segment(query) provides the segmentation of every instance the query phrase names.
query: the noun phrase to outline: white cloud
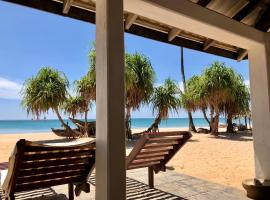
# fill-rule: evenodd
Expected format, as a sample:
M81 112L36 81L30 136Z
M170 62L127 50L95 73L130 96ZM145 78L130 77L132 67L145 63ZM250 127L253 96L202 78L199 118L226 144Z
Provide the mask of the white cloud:
M250 80L244 80L244 84L249 87L250 85Z
M16 82L9 80L5 78L0 77L0 99L19 99L21 98L19 93L22 87L22 85Z

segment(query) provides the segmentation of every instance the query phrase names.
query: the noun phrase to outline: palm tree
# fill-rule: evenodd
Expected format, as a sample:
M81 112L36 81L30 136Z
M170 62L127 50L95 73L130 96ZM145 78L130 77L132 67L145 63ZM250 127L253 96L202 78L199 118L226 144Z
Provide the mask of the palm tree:
M83 77L78 81L75 82L75 88L77 95L81 98L77 98L78 102L81 107L81 108L84 113L85 120L84 127L85 125L84 130L87 134L88 132L88 112L91 105L91 101L95 101L96 99L96 83L94 78L91 77L94 77L90 75L91 69L90 67L90 70L87 75Z
M66 130L71 128L65 123L60 114L59 108L63 105L67 98L67 94L68 94L67 90L69 83L64 73L62 73L50 67L44 67L39 70L37 75L25 81L21 94L22 92L22 106L26 109L28 114L31 113L38 117L43 113L47 113L51 108L55 112L58 118L62 125Z
M142 104L148 103L150 99L153 92L154 85L155 73L151 64L150 60L145 56L136 52L135 54L126 54L125 58L126 66L126 114L125 118L126 122L126 134L128 138L131 138L131 111L134 110L139 109Z
M126 130L126 134L127 138L131 138L131 110L138 110L142 104L148 103L150 99L153 92L155 76L155 72L148 57L138 53L133 54L125 54L125 72L126 106L125 104L126 110L125 118ZM89 92L93 98L96 96L94 88L96 87L96 73L95 69L96 59L96 52L94 44L89 54L89 59L90 67L87 76L91 80L88 85L91 86Z
M90 101L88 101L82 96L76 96L74 97L70 96L65 102L63 106L65 113L71 115L74 119L77 114L79 114L84 115L85 121L84 133L87 137L88 133L88 123L87 119L88 115L88 112L91 107L91 105Z
M177 112L179 107L180 107L180 102L178 97L177 99L177 94L179 94L179 89L176 83L170 79L166 79L164 85L155 88L154 93L151 99L151 101L153 108L153 112L154 112L158 113L153 124L148 128L146 132L154 132L158 131L158 127L162 119L167 119L170 111L174 111Z
M184 88L184 92L183 93L187 92L186 91L186 82L184 68L184 50L182 46L181 48L181 75L183 83ZM193 121L192 114L189 110L188 112L189 126L189 130L192 131L196 132L196 129Z

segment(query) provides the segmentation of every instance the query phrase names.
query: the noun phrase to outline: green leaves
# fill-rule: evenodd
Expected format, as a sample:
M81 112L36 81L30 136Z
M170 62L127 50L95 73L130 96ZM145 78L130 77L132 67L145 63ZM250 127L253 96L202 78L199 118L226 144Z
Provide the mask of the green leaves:
M237 115L243 112L249 112L249 92L244 83L242 77L224 64L224 63L215 62L203 71L202 75L198 76L194 76L187 81L187 89L185 93L181 95L181 100L183 107L190 111L194 111L198 109L205 109L211 106L213 107L221 113L229 113L233 115Z
M22 107L26 108L27 112L32 114L38 116L42 113L46 113L50 108L55 109L62 105L66 99L67 95L67 90L69 83L64 73L59 72L51 67L44 67L40 69L37 75L25 81L23 88L21 92L22 96Z
M180 101L176 94L178 94L180 90L176 83L172 80L169 78L165 80L164 85L155 88L154 93L151 99L151 101L153 108L153 112L157 112L158 116L158 118L163 119L164 119L168 118L169 112L169 111L173 111L177 112L179 107L180 107Z

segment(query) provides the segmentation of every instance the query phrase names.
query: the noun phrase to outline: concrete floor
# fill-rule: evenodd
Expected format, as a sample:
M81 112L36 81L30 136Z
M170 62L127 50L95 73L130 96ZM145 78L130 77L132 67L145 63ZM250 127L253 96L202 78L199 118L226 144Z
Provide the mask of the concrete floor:
M159 200L163 199L174 200L248 200L243 191L233 188L213 183L193 177L177 173L177 172L168 170L165 172L161 172L155 176L155 189L150 189L147 184L148 180L147 179L147 168L142 169L130 170L127 174L127 199L130 200L140 199L141 200ZM16 194L16 200L36 200L38 199L43 200L67 200L68 189L67 185L56 186L56 187L20 193ZM77 200L95 200L95 180L94 175L90 178L91 186L91 192L86 194L82 192L81 196L74 198ZM2 194L0 198L3 198Z

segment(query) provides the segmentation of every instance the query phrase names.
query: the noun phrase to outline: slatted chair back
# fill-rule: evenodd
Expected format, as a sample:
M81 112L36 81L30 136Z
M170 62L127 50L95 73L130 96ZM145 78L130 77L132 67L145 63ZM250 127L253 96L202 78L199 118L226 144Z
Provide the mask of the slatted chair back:
M166 165L170 160L183 146L192 136L190 132L184 131L179 131L175 132L168 132L148 133L144 133L137 142L132 150L128 156L126 160L126 169L128 170L147 167L149 168L149 183L150 187L153 187L153 181L153 177L152 170L156 173L166 170Z
M68 146L50 146L28 141L24 140L19 140L16 145L15 149L9 161L9 167L7 176L3 185L4 192L8 194L13 194L16 192L31 190L65 184L81 182L86 182L90 173L94 167L95 159L95 142L88 142L83 144Z

